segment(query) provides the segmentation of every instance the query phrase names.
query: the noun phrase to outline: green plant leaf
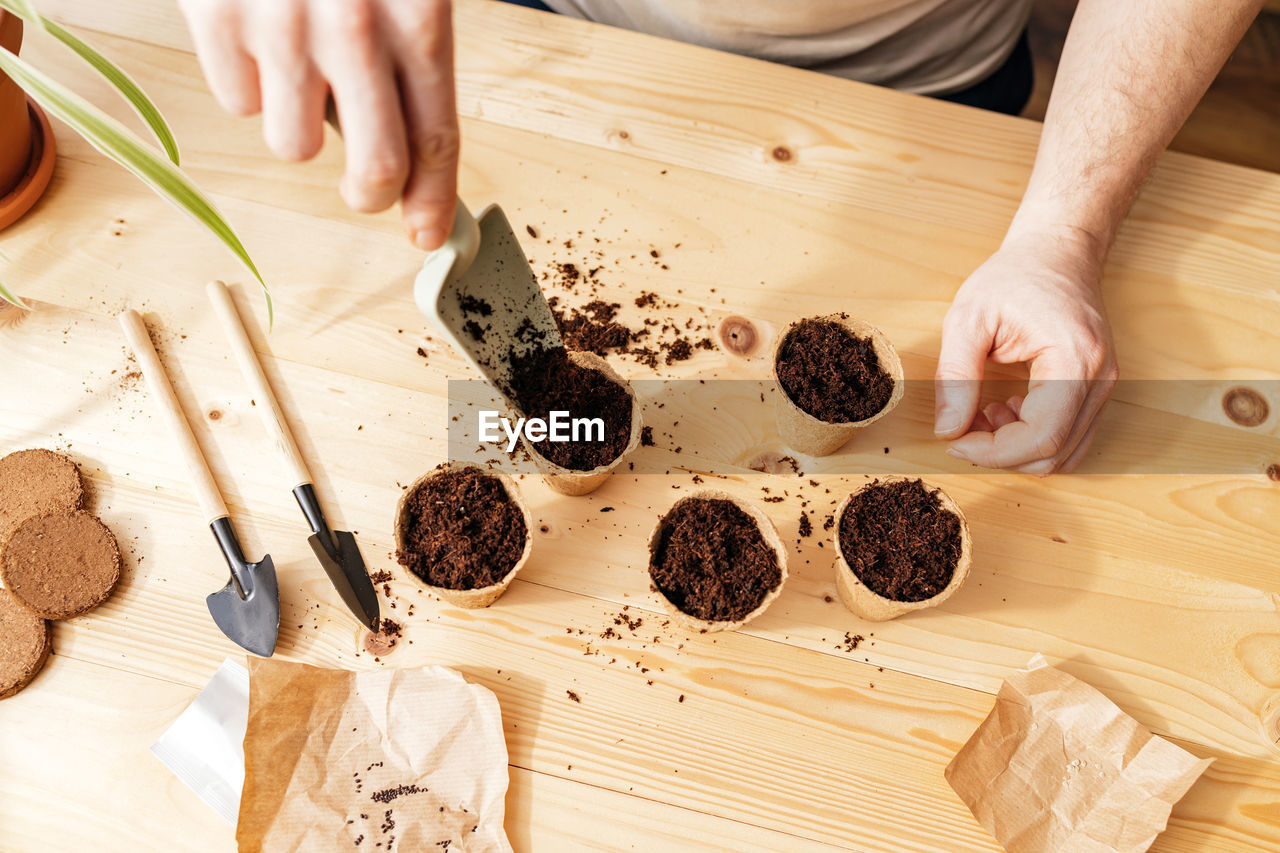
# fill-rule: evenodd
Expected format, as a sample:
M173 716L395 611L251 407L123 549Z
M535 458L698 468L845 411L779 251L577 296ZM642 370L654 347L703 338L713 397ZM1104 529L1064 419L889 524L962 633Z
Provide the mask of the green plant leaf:
M45 25L48 32L75 52L106 79L130 105L152 132L163 147L173 165L180 165L180 154L176 140L170 128L157 107L129 75L85 42L53 21L45 18Z
M27 305L0 281L0 299L10 303L18 307L29 310ZM0 261L10 262L10 258L0 249Z
M0 8L8 11L20 18L26 23L38 30L45 30L45 20L38 12L32 0L0 0Z
M28 306L15 294L6 287L3 282L0 282L0 299L10 303L18 307L26 310L30 310Z
M229 249L262 286L267 303L269 328L273 325L274 313L270 294L263 279L239 238L214 204L183 171L153 149L125 126L66 87L7 50L0 49L0 68L47 111L67 124L95 148L133 173L159 195L202 225Z
M49 33L73 51L110 83L150 129L165 150L170 160L176 165L180 165L180 155L175 137L157 106L128 74L84 41L52 20L39 15L30 0L0 0L0 8L4 8L36 27Z

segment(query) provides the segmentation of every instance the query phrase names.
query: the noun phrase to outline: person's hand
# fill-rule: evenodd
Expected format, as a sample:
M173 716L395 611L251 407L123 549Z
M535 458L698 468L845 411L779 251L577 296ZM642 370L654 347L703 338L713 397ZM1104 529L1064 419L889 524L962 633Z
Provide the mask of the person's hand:
M349 206L364 213L383 210L402 199L403 221L412 241L425 250L436 249L448 235L454 216L459 138L454 89L451 8L448 0L179 0L195 40L199 59L214 95L224 108L240 116L263 112L263 134L270 150L287 161L312 158L321 149L327 96L332 92L345 137L346 165L339 191Z
M947 452L983 467L1008 469L1039 475L1071 470L1081 461L1094 436L1100 414L1117 380L1117 366L1100 290L1102 257L1091 237L1071 229L1012 230L998 251L964 281L943 322L941 351L935 381L935 435L953 440ZM998 363L1030 362L1028 393L978 411L984 365L988 358Z

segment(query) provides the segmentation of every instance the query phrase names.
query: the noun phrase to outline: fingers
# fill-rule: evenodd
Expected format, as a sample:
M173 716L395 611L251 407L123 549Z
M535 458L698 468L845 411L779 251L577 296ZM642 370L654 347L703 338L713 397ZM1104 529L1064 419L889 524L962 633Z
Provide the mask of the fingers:
M263 114L263 135L268 147L277 157L287 160L305 160L317 155L323 143L323 115L326 85L309 57L307 23L300 7L284 4L266 4L263 14L270 24L259 38L258 50Z
M258 71L257 64L242 43L240 16L233 5L205 0L183 0L181 5L188 22L196 47L199 62L215 98L224 109L236 115L245 116L257 113L261 108Z
M1020 415L1007 403L992 403L983 408L983 415L994 431L1018 420Z
M1014 468L1054 458L1068 450L1067 443L1090 390L1091 383L1086 380L1056 380L1032 379L1029 392L1021 404L1018 420L1007 423L992 433L970 433L953 442L947 452L986 468Z
M1058 468L1058 473L1069 473L1075 470L1084 460L1095 436L1101 419L1096 417L1086 431L1077 445Z
M1108 366L1096 378L1089 380L1033 380L1027 398L1012 397L1005 404L993 403L986 407L983 414L995 429L989 433L972 432L954 443L947 453L985 467L1002 468L1040 476L1073 468L1081 461L1097 429L1099 419L1116 381L1114 366Z
M409 146L410 172L402 200L403 221L410 238L423 250L434 250L444 242L452 226L457 194L457 174L460 142L455 95L451 19L448 3L441 3L427 10L426 18L419 21L419 34L401 50L401 78Z
M941 438L953 438L966 434L978 413L983 371L993 338L992 332L976 317L953 306L944 320L940 355L935 377L935 435Z
M410 169L405 127L392 57L380 44L380 24L376 11L369 3L319 3L315 12L324 50L317 55L317 61L332 90L343 133L346 167L340 183L340 192L349 207L362 212L377 212L391 206L401 195Z

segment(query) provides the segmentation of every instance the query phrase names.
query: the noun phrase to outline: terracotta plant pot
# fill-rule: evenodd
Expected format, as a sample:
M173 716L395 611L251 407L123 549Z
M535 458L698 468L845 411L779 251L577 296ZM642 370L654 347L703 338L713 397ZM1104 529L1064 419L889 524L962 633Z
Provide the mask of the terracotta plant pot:
M509 498L519 509L524 520L526 532L524 549L516 563L499 582L483 587L471 589L453 589L430 584L413 571L407 571L410 577L425 589L449 603L466 608L481 608L489 606L505 592L528 559L532 549L533 519L513 480L500 472L473 465L450 463L433 470L418 478L402 494L396 508L394 532L394 542L397 555L405 549L405 538L408 527L406 506L408 499L422 483L435 476L464 467L475 467L485 475L498 479L502 484Z
M888 621L906 613L936 606L947 600L959 590L969 576L972 560L972 546L969 526L963 511L947 493L936 487L925 485L931 490L935 490L942 507L957 517L960 523L961 552L949 584L933 597L913 602L899 601L882 596L868 588L856 575L845 558L841 538L842 518L852 499L864 489L890 482L917 479L897 476L881 476L848 495L836 510L833 537L835 555L835 578L839 597L846 608L861 618L871 621Z
M777 366L779 354L789 334L801 320L794 321L777 339L773 353L773 378L777 386L776 422L781 437L788 447L809 456L823 456L832 454L851 439L853 435L891 412L902 399L905 388L902 365L893 345L879 329L866 322L837 314L804 319L833 322L845 327L857 337L870 339L880 363L893 380L893 388L890 398L880 410L870 417L856 422L830 422L820 419L800 408L786 393L778 376Z
M43 111L7 76L0 72L0 229L12 224L33 206L48 186L53 170L56 154L55 142L51 127ZM0 12L0 45L16 55L22 42L22 21L8 12Z
M661 592L650 578L650 585L674 624L693 632L706 633L738 629L759 616L780 596L787 579L787 551L772 521L759 507L723 491L714 489L704 489L690 493L676 502L658 522L653 529L648 540L648 552L652 560L668 517L680 505L693 499L724 500L731 502L746 514L756 525L765 543L775 554L780 572L779 582L750 613L738 620L705 620L686 613L680 609Z
M594 353L583 351L570 351L568 357L574 364L600 372L612 382L623 387L631 400L631 419L629 440L623 451L611 462L588 471L580 471L561 466L547 459L538 452L534 444L522 438L523 445L547 484L557 492L571 496L585 495L601 486L618 466L639 445L642 429L640 405L630 384L613 370L604 359Z

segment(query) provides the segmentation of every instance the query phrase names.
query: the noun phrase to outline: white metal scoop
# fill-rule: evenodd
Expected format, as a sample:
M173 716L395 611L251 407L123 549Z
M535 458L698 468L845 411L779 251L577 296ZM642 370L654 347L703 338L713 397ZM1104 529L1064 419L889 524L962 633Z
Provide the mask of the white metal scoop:
M510 381L510 359L533 350L564 347L552 312L506 216L497 204L489 204L476 219L459 198L451 233L443 246L428 255L414 282L414 298L419 309L461 353L509 399L514 399Z

